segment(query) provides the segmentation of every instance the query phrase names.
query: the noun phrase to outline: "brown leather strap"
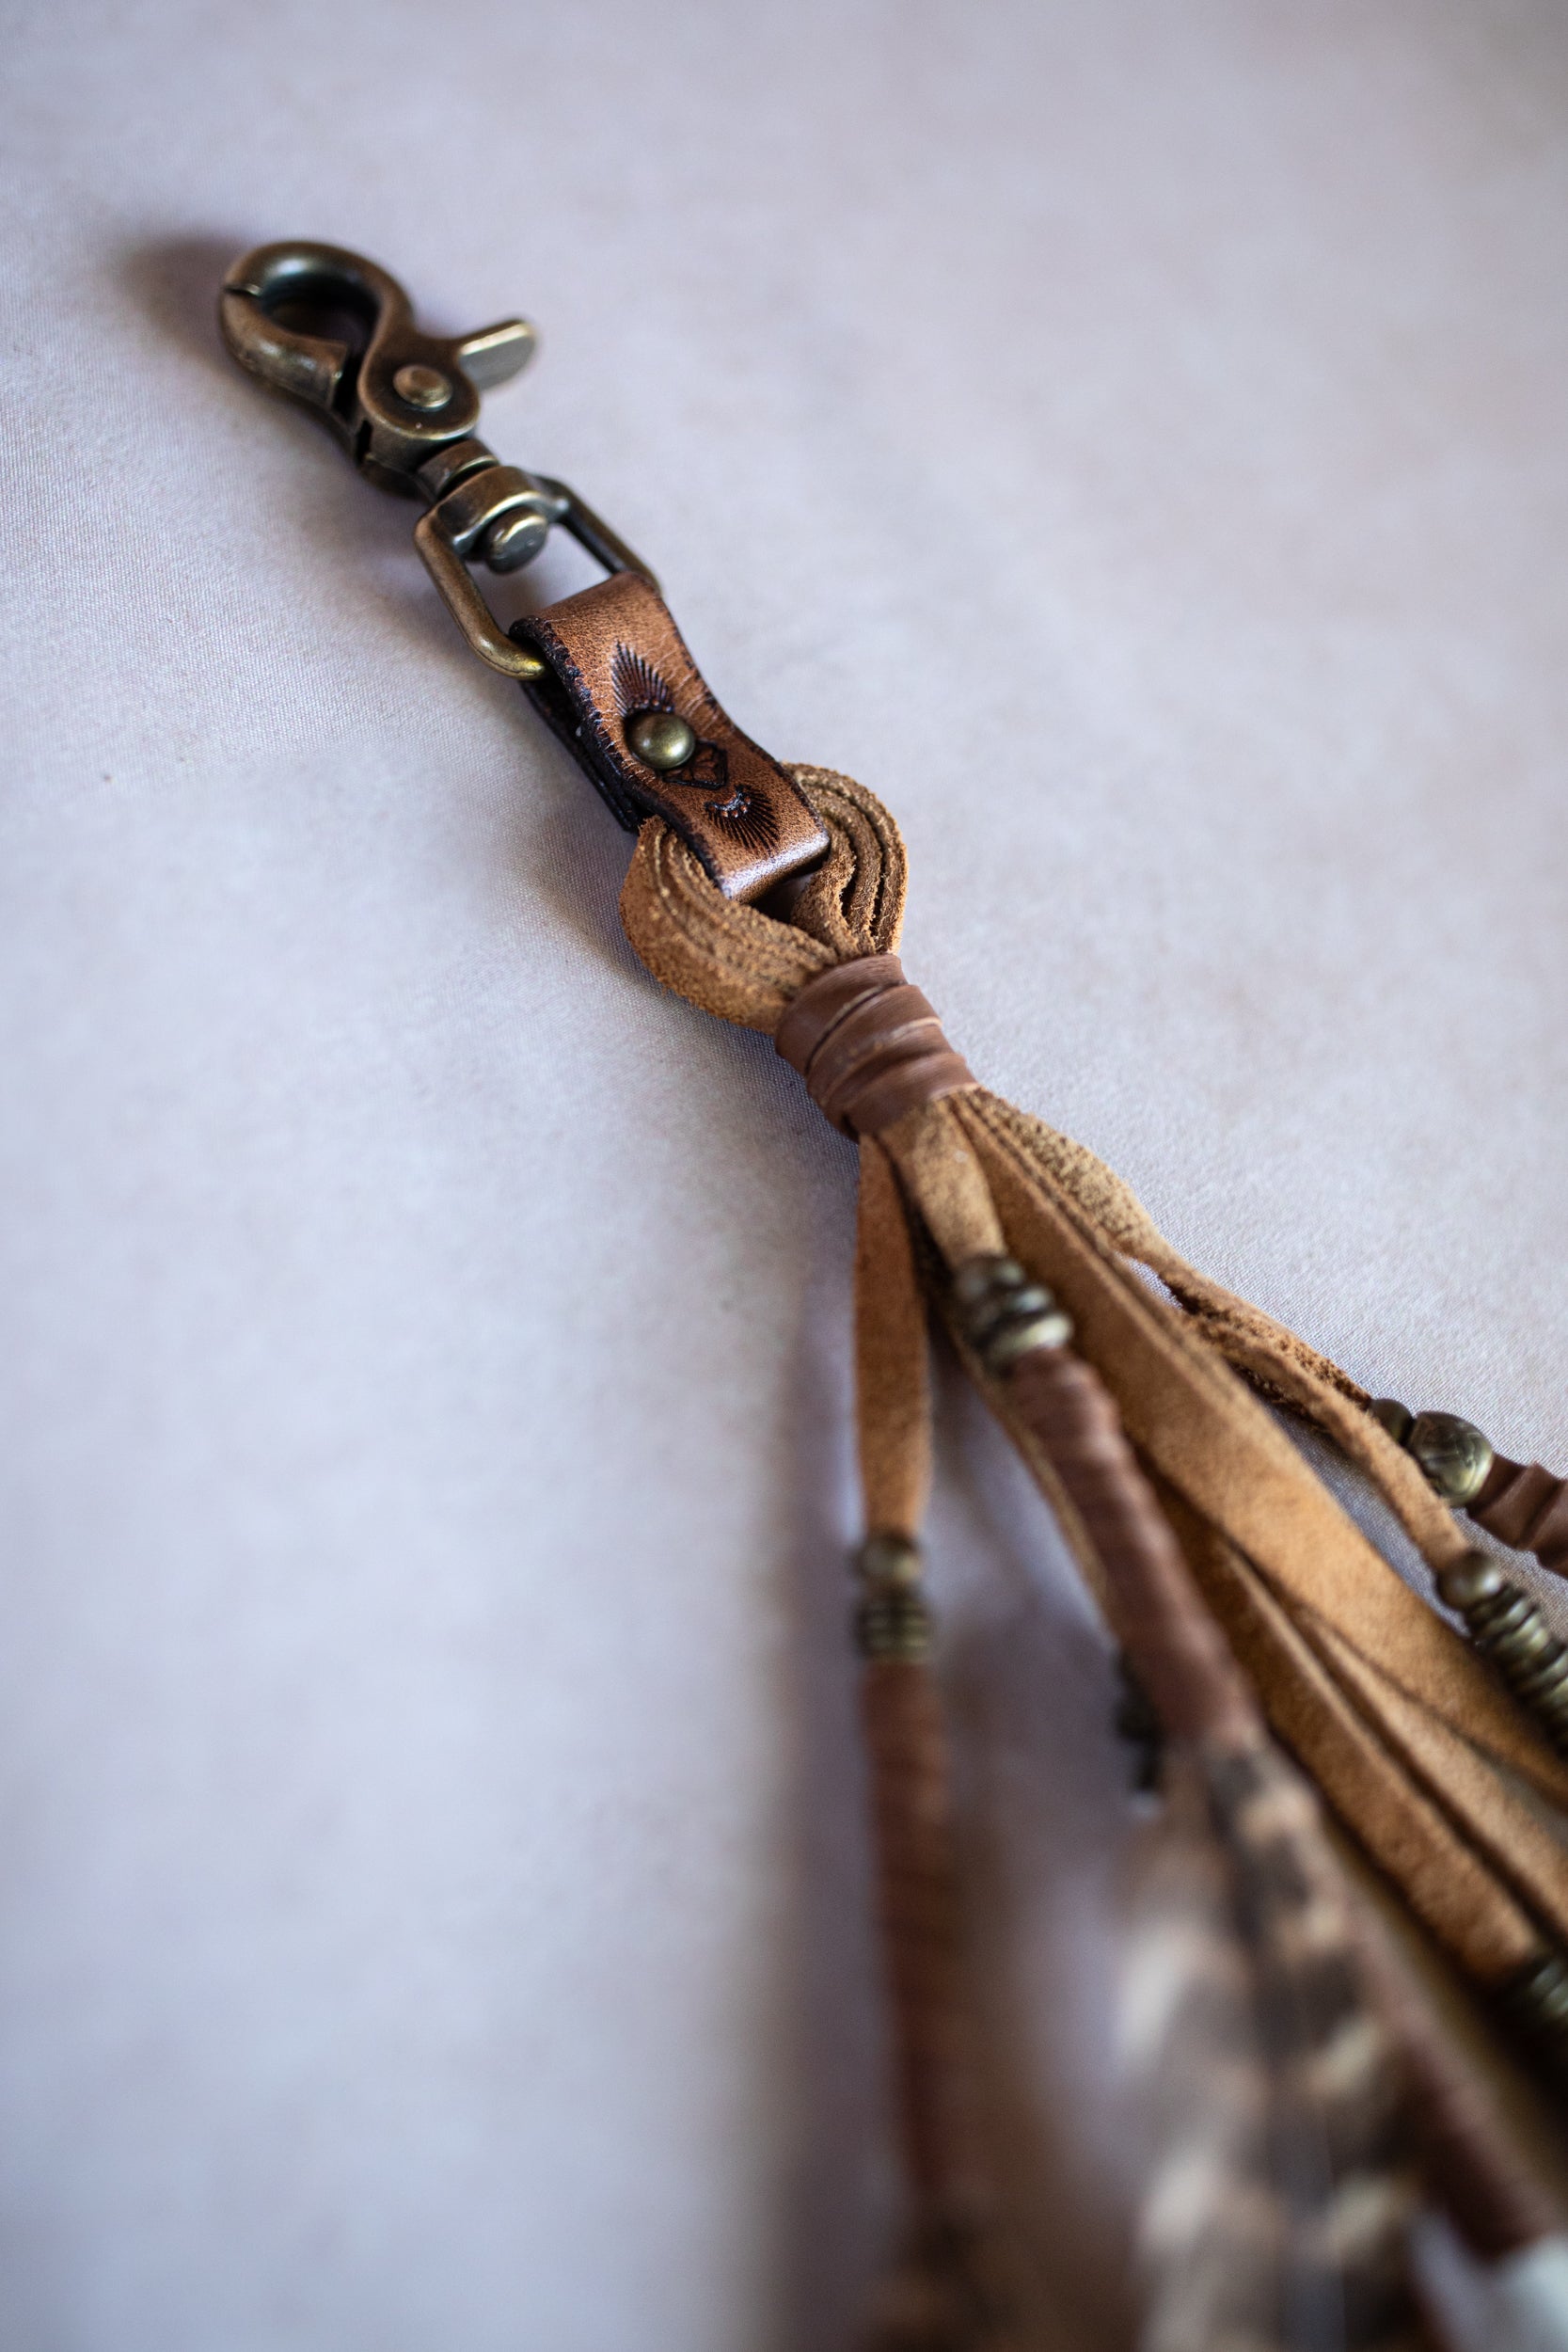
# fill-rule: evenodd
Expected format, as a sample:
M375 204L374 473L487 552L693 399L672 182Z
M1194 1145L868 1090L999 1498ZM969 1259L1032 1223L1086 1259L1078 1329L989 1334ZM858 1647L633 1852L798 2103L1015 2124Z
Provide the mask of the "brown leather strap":
M749 900L817 861L829 848L828 834L785 771L736 726L706 687L668 609L651 581L630 571L619 573L515 625L512 637L535 648L550 665L550 677L524 689L599 787L621 822L634 831L649 814L665 818L690 847L726 898ZM626 740L626 723L636 712L666 711L687 720L698 740L689 762L673 771L657 771L635 755Z
M884 953L838 965L807 983L787 1008L775 1032L776 1050L802 1074L814 1100L832 1122L847 1134L876 1136L913 1108L976 1084L971 1072L947 1042L935 1011L920 991L906 981L898 957Z
M1521 1465L1497 1454L1478 1497L1468 1507L1469 1518L1511 1547L1532 1551L1544 1566L1560 1575L1568 1574L1568 1483L1538 1464Z
M979 2192L960 1952L948 1765L940 1699L929 1669L920 1662L890 1659L869 1661L863 1672L861 1699L868 1750L882 1934L895 2007L894 2052L901 2128L912 2185L922 2206L954 2213L974 2210Z
M1065 1348L1040 1348L1024 1356L1010 1377L1011 1402L1054 1464L1102 1565L1118 1634L1166 1732L1180 1739L1247 1747L1263 1738L1259 1711L1196 1585L1168 1524L1124 1435L1115 1405L1092 1367Z
M916 1540L926 1510L930 1476L931 1410L927 1315L907 1218L895 1173L881 1145L869 1138L862 1144L855 1272L856 1418L865 1527Z

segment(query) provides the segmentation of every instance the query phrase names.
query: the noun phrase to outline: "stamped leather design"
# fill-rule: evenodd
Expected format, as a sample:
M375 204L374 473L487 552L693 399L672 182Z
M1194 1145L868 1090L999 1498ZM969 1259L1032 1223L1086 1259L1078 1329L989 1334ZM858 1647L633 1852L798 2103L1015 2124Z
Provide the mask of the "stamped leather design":
M649 815L661 816L682 835L726 898L752 900L784 878L816 863L829 849L828 835L785 771L735 725L707 689L661 596L648 580L626 570L514 625L513 639L533 646L550 665L550 678L523 688L600 788L619 820L632 831ZM650 709L672 711L687 721L698 740L692 756L682 769L661 773L643 764L626 745L626 723L634 713Z

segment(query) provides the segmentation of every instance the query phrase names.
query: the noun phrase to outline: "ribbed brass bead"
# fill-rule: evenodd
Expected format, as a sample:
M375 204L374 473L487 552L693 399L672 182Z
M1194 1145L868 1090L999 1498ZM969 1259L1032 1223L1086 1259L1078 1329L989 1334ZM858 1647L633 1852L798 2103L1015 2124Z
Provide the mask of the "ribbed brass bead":
M1568 1649L1551 1631L1539 1607L1525 1589L1506 1578L1494 1559L1474 1549L1437 1578L1438 1597L1464 1617L1469 1634L1524 1705L1536 1714L1555 1746L1568 1754Z
M1009 1256L987 1253L965 1262L954 1274L952 1295L960 1328L989 1373L999 1377L1011 1371L1022 1358L1037 1348L1061 1346L1071 1337L1071 1319L1057 1307L1050 1292L1028 1277L1023 1267Z
M931 1614L922 1590L923 1560L919 1547L904 1535L882 1533L869 1536L855 1556L855 1569L864 1590L854 1617L857 1645L867 1659L918 1661L928 1656L931 1639Z

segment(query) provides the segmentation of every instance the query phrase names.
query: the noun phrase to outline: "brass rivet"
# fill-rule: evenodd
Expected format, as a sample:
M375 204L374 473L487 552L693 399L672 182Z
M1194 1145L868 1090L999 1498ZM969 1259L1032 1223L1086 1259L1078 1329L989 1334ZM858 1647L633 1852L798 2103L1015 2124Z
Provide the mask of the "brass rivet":
M547 518L534 510L525 509L505 514L492 528L483 544L484 562L493 572L505 573L524 567L538 555L546 544L550 527Z
M690 759L698 745L694 731L687 722L670 710L648 709L630 714L625 724L625 738L627 747L641 763L657 771L669 771L682 767Z
M410 406L429 411L443 407L451 396L451 386L448 378L436 369L420 363L411 363L400 368L393 376L393 389L401 400Z

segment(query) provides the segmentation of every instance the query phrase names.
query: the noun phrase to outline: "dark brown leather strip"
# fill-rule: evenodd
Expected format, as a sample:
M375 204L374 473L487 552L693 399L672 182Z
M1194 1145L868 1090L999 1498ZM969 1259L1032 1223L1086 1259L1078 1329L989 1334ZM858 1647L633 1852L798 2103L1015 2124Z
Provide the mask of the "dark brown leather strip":
M919 1104L975 1085L972 1072L948 1044L937 1015L921 992L906 981L898 957L884 954L843 963L806 984L789 1005L775 1033L776 1049L805 1077L810 1093L827 1117L846 1134L875 1136Z
M1538 1464L1521 1465L1497 1454L1477 1499L1468 1506L1468 1515L1481 1526L1514 1549L1532 1550L1543 1565L1559 1575L1568 1575L1568 1483Z
M946 1744L939 1696L927 1666L912 1661L880 1659L863 1669L861 1705L869 1757L880 1917L895 2011L894 2045L899 2121L911 2185L924 2211L961 2213L976 2201L978 2171L959 1953L958 1907Z
M650 581L630 571L619 573L513 626L514 640L533 646L550 665L550 678L524 689L599 787L621 822L634 831L649 814L664 818L687 842L722 893L732 899L753 900L780 881L815 864L828 850L829 835L784 771L734 724L703 680L669 610ZM626 720L643 710L668 711L688 721L698 741L684 768L659 772L636 756L626 740Z
M1039 1347L1022 1356L1009 1378L1011 1403L1059 1474L1103 1567L1116 1630L1165 1729L1174 1737L1246 1748L1263 1738L1262 1714L1202 1597L1124 1433L1114 1402L1092 1367L1064 1347Z

